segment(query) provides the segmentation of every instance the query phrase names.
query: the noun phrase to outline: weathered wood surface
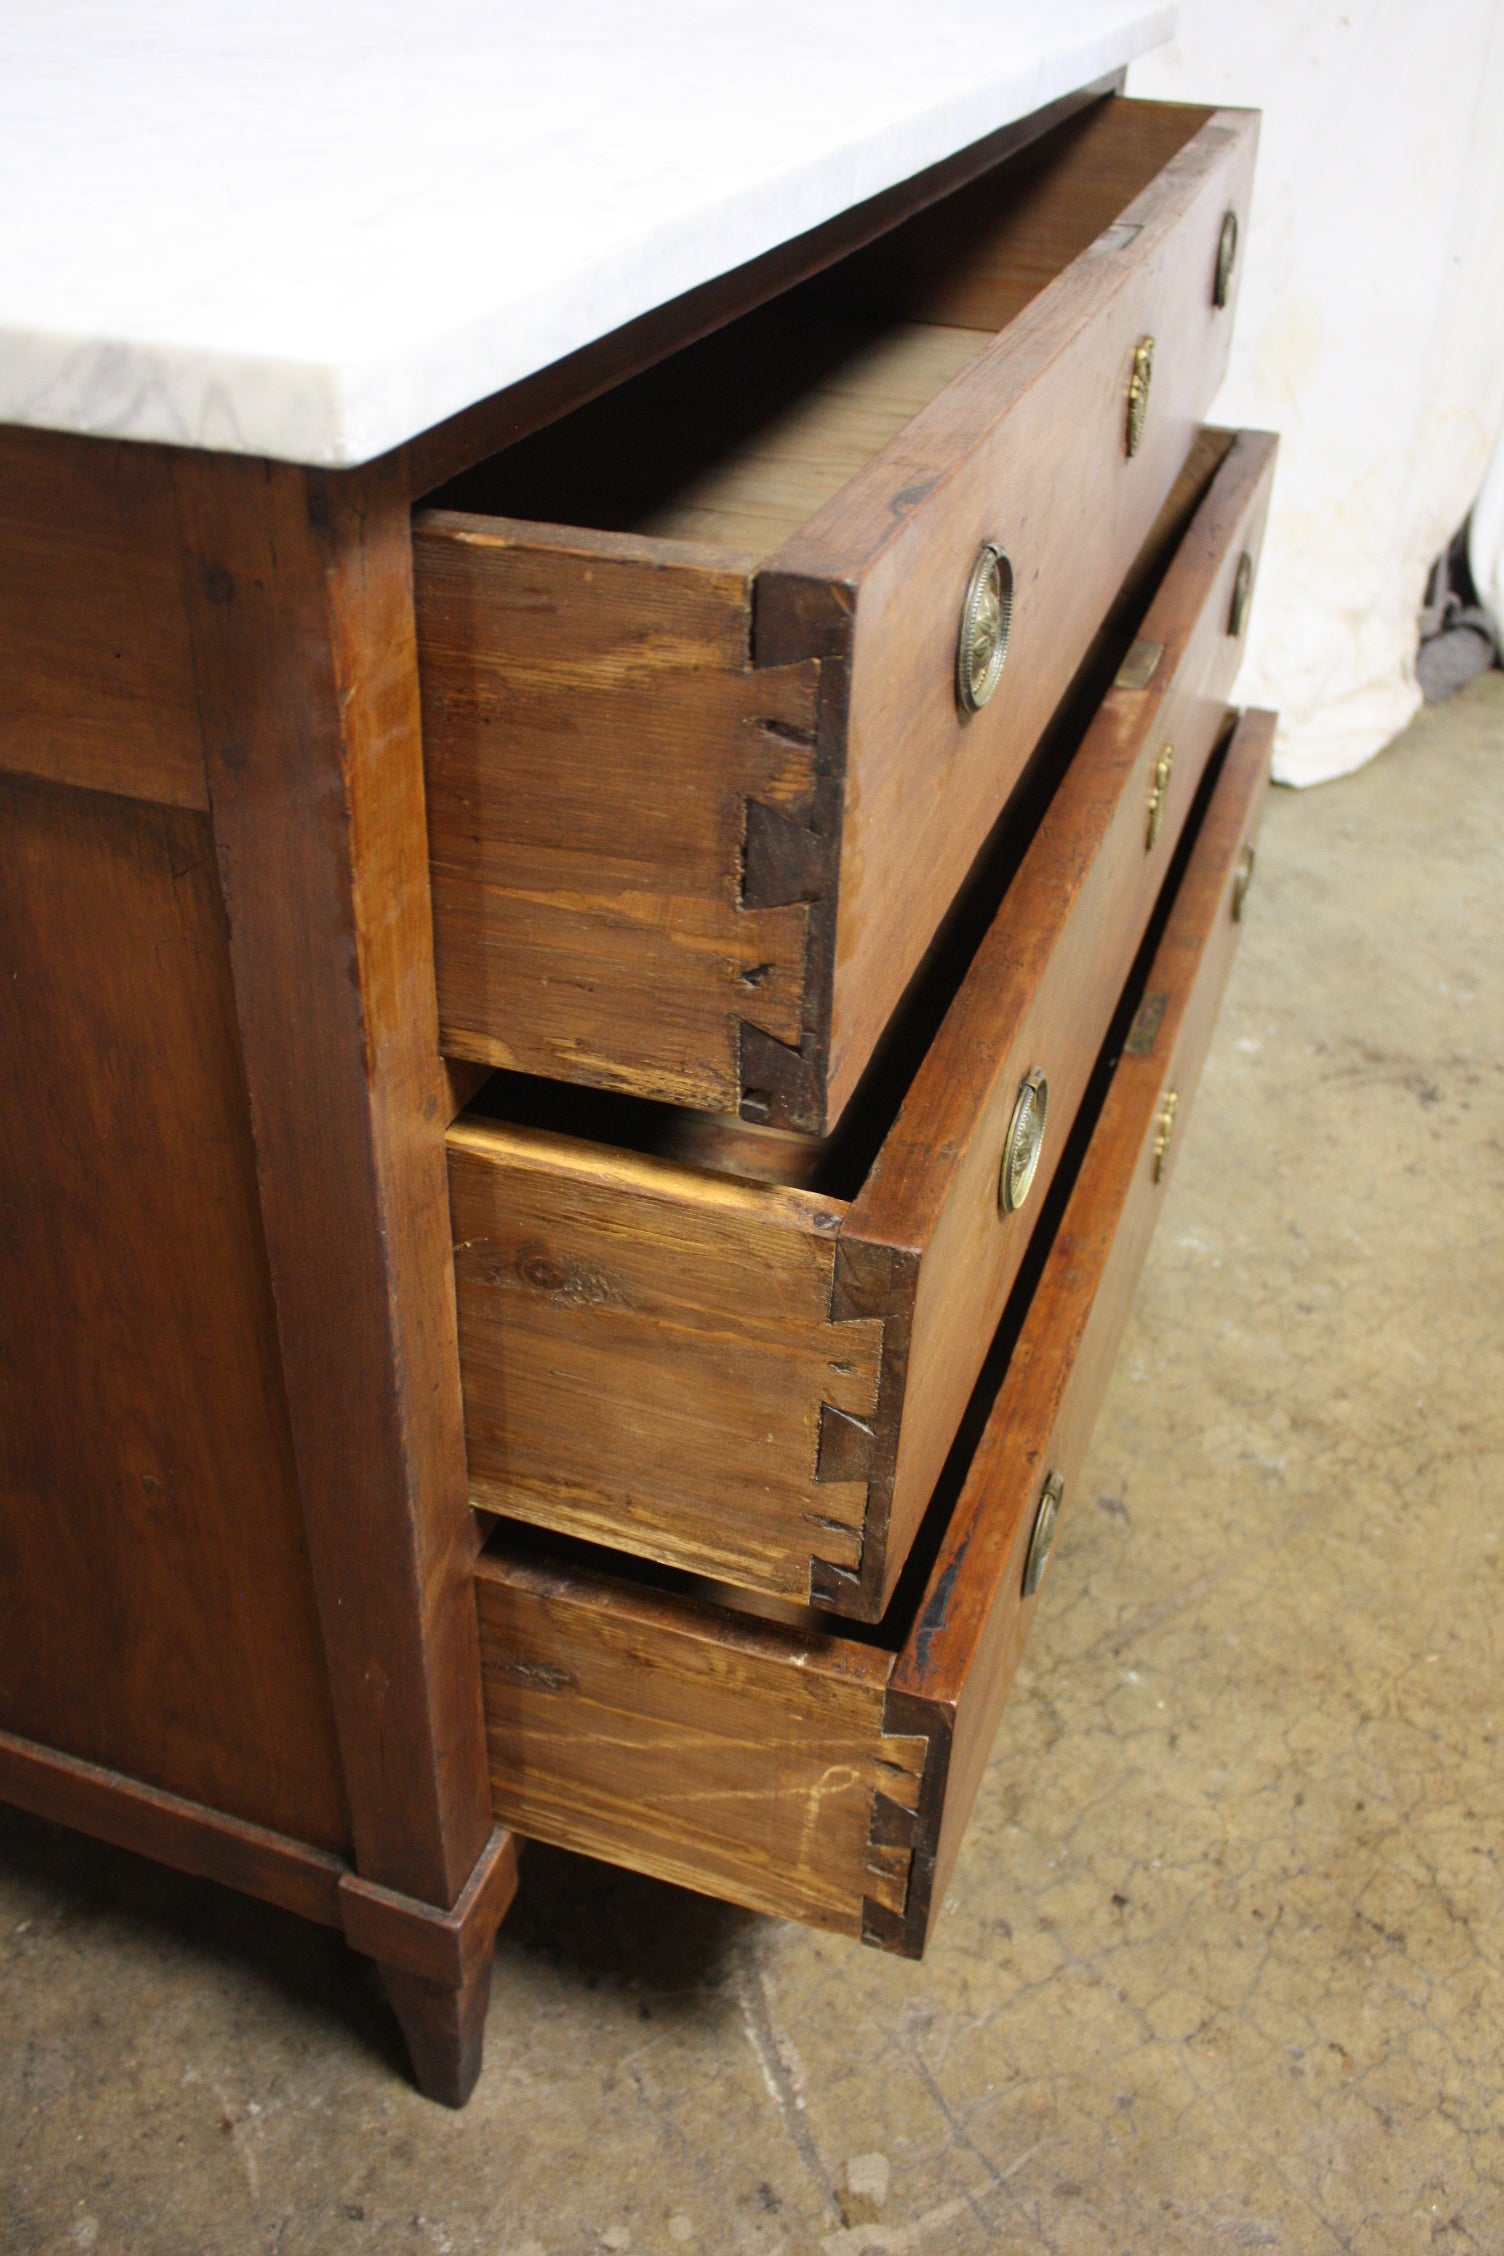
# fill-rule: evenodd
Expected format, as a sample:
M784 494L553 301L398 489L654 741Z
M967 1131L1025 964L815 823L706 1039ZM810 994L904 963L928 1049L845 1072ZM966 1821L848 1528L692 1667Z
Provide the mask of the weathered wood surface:
M463 1120L450 1134L451 1191L472 1496L482 1507L741 1586L875 1620L885 1609L1031 1233L1051 1173L1143 933L1216 732L1240 647L1224 630L1238 554L1258 549L1273 459L1272 441L1224 436L1200 451L1201 475L1176 497L1182 543L1143 624L1165 653L1148 689L1110 691L1085 737L855 1201L717 1174L526 1128ZM1038 1190L1021 1214L1000 1216L995 1186L1008 1117L1022 1074L1039 1065L1049 1073L1052 1111ZM1168 728L1178 739L1172 794L1155 851L1145 848L1145 791Z
M460 510L421 512L416 546L442 1018L447 1046L463 1054L820 1132L834 1122L1166 495L1225 361L1231 313L1211 307L1211 273L1224 209L1247 204L1253 121L1232 113L1189 112L1147 125L1113 101L1089 134L1051 143L1049 192L1030 174L1011 220L990 205L975 215L979 291L1010 324L999 337L907 319L903 268L858 341L836 294L773 308L622 391L485 472L511 516L572 515L600 529L575 533ZM952 693L957 610L977 546L1000 537L1018 569L1013 652L998 697L963 724ZM1161 342L1144 444L1130 463L1122 435L1132 349L1152 329ZM645 538L645 530L735 535L746 553ZM1121 224L1078 244L1119 193L1133 197ZM994 270L1017 258L1023 300L1004 304Z
M902 1803L914 1782L924 1742L884 1750L881 1718L891 1656L843 1640L806 1637L616 1581L611 1576L484 1554L476 1569L493 1801L499 1819L518 1831L784 1916L857 1934L872 1798L878 1786Z
M498 1818L523 1832L746 1904L917 1955L942 1891L1034 1605L1018 1602L1024 1549L1038 1487L1051 1464L1075 1475L1163 1193L1148 1167L1161 1090L1178 1087L1183 1122L1237 934L1230 915L1230 880L1240 846L1256 826L1272 731L1267 715L1247 719L1234 739L1149 978L1164 999L1153 1044L1120 1061L921 1599L911 1619L871 1642L824 1628L813 1614L786 1624L716 1607L678 1590L623 1580L604 1559L538 1556L497 1535L476 1567L493 1797Z
M861 1554L866 1484L860 1476L816 1483L823 1405L862 1421L874 1411L882 1340L880 1322L830 1322L839 1203L802 1191L741 1182L544 1133L463 1120L449 1133L450 1171L471 1490L477 1506L707 1573L735 1568L733 1579L804 1597L812 1555L852 1569Z
M808 916L797 885L782 894L743 867L750 825L790 826L812 800L816 667L757 673L750 666L750 563L615 535L575 534L433 511L418 519L415 540L437 975L445 1050L496 1065L655 1093L688 1104L733 1111L740 1100L741 1025L752 1023L783 1044L800 1040Z

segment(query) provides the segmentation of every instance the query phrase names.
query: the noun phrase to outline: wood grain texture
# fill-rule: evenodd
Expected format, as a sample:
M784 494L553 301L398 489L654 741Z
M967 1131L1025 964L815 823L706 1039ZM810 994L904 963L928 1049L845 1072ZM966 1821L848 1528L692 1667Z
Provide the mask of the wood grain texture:
M1153 522L1225 362L1231 311L1212 308L1210 280L1224 209L1246 206L1254 137L1251 119L1198 111L1147 127L1114 100L1089 136L1055 138L1007 224L1008 190L996 188L961 240L1003 316L995 270L1017 258L1022 298L1001 337L869 309L856 329L840 276L725 331L474 474L457 509L421 513L416 536L444 1041L459 1053L821 1133L833 1124ZM979 544L1001 538L1017 568L1013 654L999 696L966 723L956 713L953 676L958 607ZM1161 337L1147 436L1134 461L1124 458L1124 397L1135 344L1151 328ZM1119 223L1079 245L1117 193L1134 199ZM737 552L650 537L687 532L752 544Z
M434 511L417 520L415 556L437 974L444 1046L450 1053L529 1071L636 1089L711 1109L734 1110L741 1098L740 1029L746 1021L786 1044L800 1039L808 916L799 888L747 882L747 844L776 826L799 837L816 787L811 748L818 672L814 665L755 674L751 666L749 564L613 536L575 535Z
M822 1066L828 1118L838 1117L922 952L1090 642L1190 446L1199 415L1222 377L1231 333L1231 311L1211 304L1216 244L1226 209L1247 213L1256 133L1251 115L1218 111L1120 215L1119 223L1079 256L850 484L761 568L754 644L760 662L782 664L812 655L850 667L849 705L844 716L845 798L828 1057ZM955 619L972 561L984 540L999 543L1014 563L1015 585L1008 667L992 703L966 721L957 715L953 686ZM1145 334L1157 339L1149 415L1138 453L1124 457L1124 401L1135 348Z
M982 175L993 172L1068 120L1122 90L1125 73L1121 69L1061 97L730 272L693 289L423 433L404 449L411 494L417 500L456 475L831 266Z
M856 319L834 325L824 362L797 395L635 520L633 531L657 538L730 545L759 556L770 553L841 492L989 343L995 328Z
M201 812L0 775L0 1012L6 1068L0 1092L0 1727L103 1768L329 1851L345 1850L349 1828L288 1430L212 836Z
M359 1871L374 1882L447 1909L463 1891L489 1835L474 1611L467 1586L475 1539L466 1492L442 1134L450 1095L440 1067L433 983L406 490L392 461L340 476L234 458L182 454L177 469L196 681L285 1383Z
M938 1910L1038 1599L1021 1598L1022 1572L1040 1491L1050 1471L1063 1476L1068 1506L1112 1367L1170 1171L1155 1179L1152 1148L1163 1091L1178 1092L1174 1150L1179 1146L1239 934L1231 912L1232 877L1242 848L1256 836L1266 794L1275 717L1251 712L1235 732L1144 990L1159 1006L1152 1039L1119 1059L1089 1147L907 1643L894 1668L887 1728L912 1733L932 1719L936 1760L944 1777L927 1799L942 1821L916 1842L916 1884L901 1925L872 1938L918 1956Z
M1273 463L1273 441L1224 435L1198 451L1199 472L1169 506L1182 540L1143 622L1165 651L1149 690L1110 691L1085 735L854 1202L590 1145L542 1129L463 1121L448 1140L471 1492L478 1506L746 1588L876 1621L885 1611L1029 1240L1050 1176L1152 911L1221 718L1240 648L1224 630L1239 553L1258 550ZM1020 1215L999 1216L996 1185L1009 1112L1025 1071L1048 1072L1053 1116L1036 1195ZM1171 797L1155 852L1144 847L1147 782L1168 730L1178 742ZM762 1130L760 1142L802 1164L808 1146ZM731 1175L744 1166L744 1128L728 1137Z
M205 809L207 792L193 700L191 651L176 540L171 451L159 447L113 445L67 435L10 428L0 431L0 768L171 805Z
M765 1911L853 1934L859 1931L871 1801L879 1783L900 1802L906 1796L919 1748L881 1749L882 1707L890 1657L847 1641L791 1633L580 1570L487 1555L476 1566L493 1802L499 1819L520 1831Z
M850 1568L860 1556L866 1482L859 1472L817 1480L825 1404L860 1422L871 1415L877 1392L883 1328L875 1321L831 1322L834 1240L840 1205L807 1192L735 1181L537 1131L463 1120L449 1133L450 1174L471 1493L479 1507L803 1599L813 1556Z
M1149 1143L1162 1089L1176 1084L1188 1104L1231 953L1230 878L1240 846L1256 824L1272 736L1268 716L1250 717L1235 736L1149 977L1166 997L1155 1050L1119 1062L923 1593L910 1616L873 1641L822 1629L816 1617L762 1622L676 1590L626 1580L601 1556L546 1559L497 1534L476 1567L494 1808L519 1831L748 1905L918 1956L930 1929L1033 1609L1018 1602L1023 1549L1043 1469L1056 1462L1074 1476L1163 1192L1148 1175Z

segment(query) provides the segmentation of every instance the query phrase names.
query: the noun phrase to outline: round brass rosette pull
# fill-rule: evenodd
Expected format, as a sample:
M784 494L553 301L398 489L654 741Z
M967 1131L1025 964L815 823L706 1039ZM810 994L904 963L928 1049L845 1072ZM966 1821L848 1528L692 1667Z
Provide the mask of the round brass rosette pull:
M1022 1596L1027 1599L1037 1591L1052 1550L1064 1494L1063 1476L1051 1471L1041 1492L1024 1568Z
M956 658L956 693L959 706L964 713L977 712L994 695L1007 655L1014 591L1014 573L1008 556L994 544L985 544L980 550L969 579L962 606Z
M1144 336L1135 348L1127 396L1125 439L1126 454L1130 459L1138 452L1144 432L1152 375L1155 341L1154 336Z
M1004 1146L999 1179L998 1203L1002 1212L1011 1213L1022 1207L1032 1187L1041 1154L1048 1106L1048 1083L1042 1071L1033 1070L1021 1082Z
M1238 246L1238 222L1236 212L1230 209L1225 213L1220 233L1214 280L1213 301L1218 310L1225 308L1229 300L1231 279Z

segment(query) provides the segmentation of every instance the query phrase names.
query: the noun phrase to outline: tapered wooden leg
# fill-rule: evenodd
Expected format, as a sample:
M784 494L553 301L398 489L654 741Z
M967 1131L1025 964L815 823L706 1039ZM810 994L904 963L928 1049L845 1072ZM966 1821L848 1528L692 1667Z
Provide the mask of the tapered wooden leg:
M489 1948L462 1987L449 1988L391 1966L380 1966L383 1984L406 2040L417 2087L425 2097L456 2109L466 2105L482 2067L485 2023L490 1991L492 1952Z

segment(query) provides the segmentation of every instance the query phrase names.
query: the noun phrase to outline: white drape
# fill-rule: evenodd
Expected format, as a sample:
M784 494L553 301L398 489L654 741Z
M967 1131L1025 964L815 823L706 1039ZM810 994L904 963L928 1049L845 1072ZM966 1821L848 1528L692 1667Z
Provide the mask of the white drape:
M1232 365L1213 412L1217 421L1276 429L1282 436L1274 505L1238 697L1282 712L1275 773L1285 782L1314 783L1358 767L1403 727L1419 703L1412 665L1426 570L1473 504L1504 418L1504 0L1183 0L1177 40L1132 66L1130 93L1261 108L1264 118Z

